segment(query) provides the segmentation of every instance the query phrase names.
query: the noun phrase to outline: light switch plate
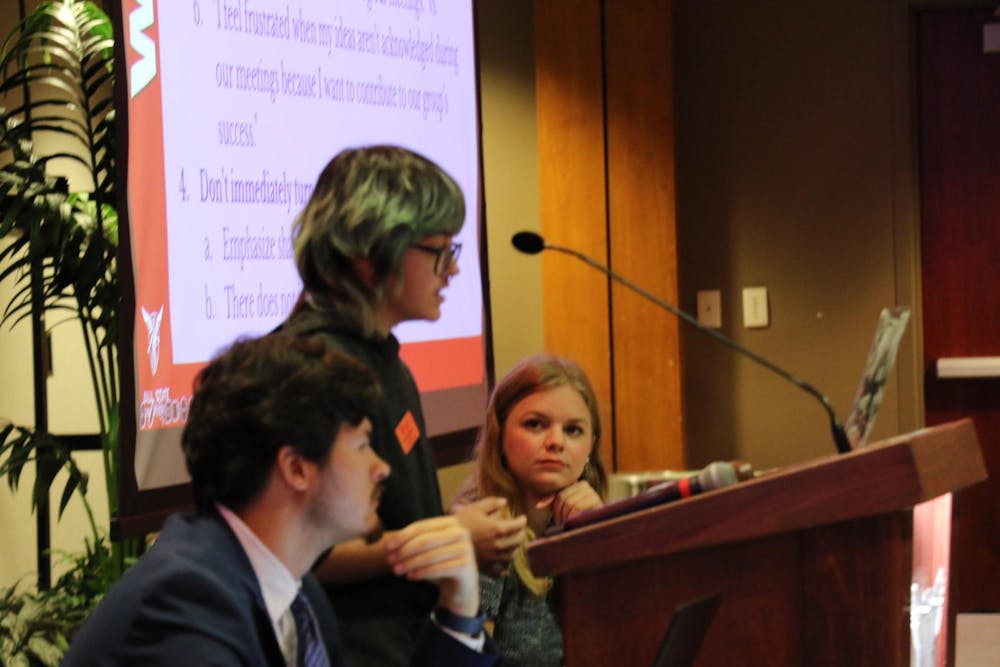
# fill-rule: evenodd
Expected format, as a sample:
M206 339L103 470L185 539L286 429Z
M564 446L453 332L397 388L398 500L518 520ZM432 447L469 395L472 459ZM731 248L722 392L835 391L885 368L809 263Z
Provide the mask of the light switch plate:
M767 290L766 287L747 287L742 289L743 312L744 328L764 328L769 326L769 311Z
M722 327L721 308L721 294L719 290L699 290L697 293L697 320L706 327L718 329Z

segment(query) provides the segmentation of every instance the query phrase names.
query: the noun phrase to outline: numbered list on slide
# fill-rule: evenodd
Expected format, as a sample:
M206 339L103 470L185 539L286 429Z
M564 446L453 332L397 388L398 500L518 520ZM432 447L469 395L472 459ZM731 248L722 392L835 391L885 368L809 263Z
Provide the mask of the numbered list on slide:
M265 333L282 321L299 297L300 288L293 261L292 223L309 198L320 170L340 148L377 142L401 143L432 156L457 178L469 201L476 202L478 155L454 137L476 137L475 85L469 16L443 16L444 3L419 0L275 3L258 0L197 0L158 7L162 86L164 102L164 167L166 180L171 328L175 364L205 361L238 336ZM447 295L451 306L436 326L444 336L470 335L469 325L460 321L458 311L481 312L481 293L477 279L451 286ZM463 230L475 244L473 224ZM475 253L466 253L462 260L476 262Z

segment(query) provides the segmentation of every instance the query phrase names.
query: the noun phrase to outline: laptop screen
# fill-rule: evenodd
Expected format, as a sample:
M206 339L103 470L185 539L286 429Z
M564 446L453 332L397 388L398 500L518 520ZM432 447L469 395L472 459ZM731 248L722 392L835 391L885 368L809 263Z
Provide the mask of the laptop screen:
M911 311L905 307L891 309L885 308L881 311L877 328L850 411L844 425L845 431L852 448L856 449L865 445L872 429L883 398L886 383L895 363L901 338L905 332Z
M717 593L691 601L676 607L662 641L657 656L651 667L692 667L716 612L722 595Z

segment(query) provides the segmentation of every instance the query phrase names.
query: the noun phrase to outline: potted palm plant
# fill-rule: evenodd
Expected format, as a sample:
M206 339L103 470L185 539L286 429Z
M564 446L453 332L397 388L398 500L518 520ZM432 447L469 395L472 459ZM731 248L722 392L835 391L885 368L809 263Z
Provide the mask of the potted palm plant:
M114 206L115 172L113 86L113 34L110 19L94 2L75 0L54 0L42 3L14 27L0 50L0 240L0 280L13 283L13 295L0 311L0 327L17 326L44 315L80 326L87 355L90 384L95 395L104 468L111 513L117 510L118 397L118 355L117 216ZM43 652L25 634L44 632L57 651L73 628L42 628L13 620L26 615L37 620L62 613L67 624L77 623L137 554L140 541L109 543L98 527L85 496L87 480L75 463L68 443L46 431L0 420L0 474L15 489L26 466L33 463L39 471L32 490L33 506L46 501L58 470L66 471L59 504L59 514L75 493L81 497L90 519L91 534L83 554L69 556L70 570L51 590L19 596L14 590L0 591L0 652L20 651L41 661ZM74 165L74 187L58 175L60 166ZM51 148L40 152L41 136Z

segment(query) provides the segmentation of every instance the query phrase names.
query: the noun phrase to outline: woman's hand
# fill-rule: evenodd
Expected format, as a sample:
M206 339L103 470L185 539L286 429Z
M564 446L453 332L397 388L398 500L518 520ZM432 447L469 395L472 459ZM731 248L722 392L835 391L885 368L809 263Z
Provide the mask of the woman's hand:
M453 505L451 512L470 533L478 562L482 571L491 574L496 574L503 571L511 561L517 549L526 539L526 520L524 516L510 518L505 499L498 497L488 497L477 501Z
M535 507L542 508L548 507L552 515L553 522L557 524L562 523L571 517L582 512L603 506L603 502L597 492L588 482L580 480L564 488L558 492L539 501Z

